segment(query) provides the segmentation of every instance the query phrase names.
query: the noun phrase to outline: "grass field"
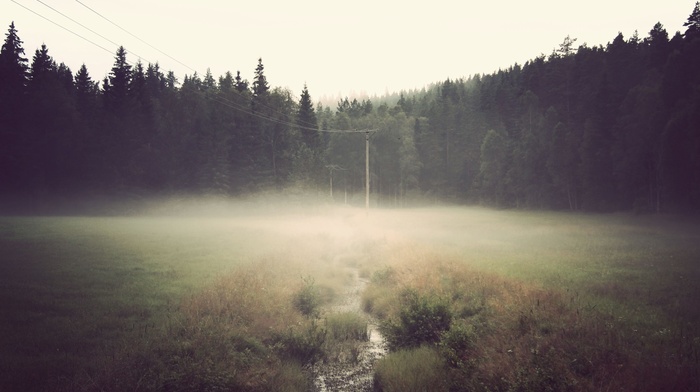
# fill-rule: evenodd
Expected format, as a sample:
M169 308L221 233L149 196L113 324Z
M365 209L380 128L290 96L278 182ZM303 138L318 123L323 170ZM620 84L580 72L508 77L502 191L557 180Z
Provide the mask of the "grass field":
M467 385L473 390L616 390L700 389L700 225L693 220L664 216L588 215L542 212L502 211L468 207L371 211L349 208L316 207L310 210L230 206L224 204L203 212L166 210L135 216L89 217L0 217L0 390L271 390L308 390L303 364L322 353L329 337L322 320L301 313L294 300L313 281L321 301L331 301L349 279L345 267L351 266L372 279L364 295L366 308L397 331L409 330L400 325L407 289L430 301L444 301L451 316L451 325L417 353L444 358L439 371L448 374L453 385ZM391 365L416 356L401 352L419 348L403 347L380 366L385 386L399 373Z

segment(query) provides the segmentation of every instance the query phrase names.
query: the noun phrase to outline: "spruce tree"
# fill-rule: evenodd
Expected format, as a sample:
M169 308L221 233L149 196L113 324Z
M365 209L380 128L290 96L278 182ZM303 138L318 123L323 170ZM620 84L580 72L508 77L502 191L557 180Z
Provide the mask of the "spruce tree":
M28 71L27 60L24 56L25 51L19 38L13 22L12 22L0 51L0 85L2 85L3 97L10 96L14 94L21 94L27 82L27 73Z
M691 41L697 38L700 38L700 2L696 2L695 6L691 14L686 21L683 26L688 28L687 29L684 35L686 40Z
M0 52L0 168L0 189L7 189L16 188L25 176L22 174L23 168L22 158L25 148L22 144L22 122L23 114L26 110L26 90L28 70L27 60L24 56L24 50L13 21L12 21Z
M261 57L259 58L257 66L255 72L255 76L253 84L253 91L254 97L260 97L264 95L269 91L269 87L268 83L264 74L264 68Z
M115 62L109 75L108 84L109 88L105 90L107 107L113 112L119 115L124 115L127 109L127 105L132 77L132 66L127 62L126 57L127 53L123 46L118 48L115 58Z
M236 90L240 93L241 93L248 90L248 81L244 79L241 78L240 71L237 71L237 74L235 78L235 83L234 85Z
M315 112L307 86L305 84L304 86L299 103L299 108L297 114L297 124L300 129L304 143L314 152L319 146L319 138L317 120Z

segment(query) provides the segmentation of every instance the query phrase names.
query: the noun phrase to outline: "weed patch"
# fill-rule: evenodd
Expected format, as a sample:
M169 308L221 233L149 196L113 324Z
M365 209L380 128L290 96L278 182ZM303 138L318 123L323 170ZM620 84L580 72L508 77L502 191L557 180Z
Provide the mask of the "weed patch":
M435 349L427 346L400 350L389 354L378 361L375 368L374 383L374 391L393 392L448 391L447 372L443 359Z
M342 313L335 313L327 315L325 322L328 332L329 338L335 341L346 341L350 340L367 341L369 338L367 330L368 324L366 320L359 314L352 312L346 312Z

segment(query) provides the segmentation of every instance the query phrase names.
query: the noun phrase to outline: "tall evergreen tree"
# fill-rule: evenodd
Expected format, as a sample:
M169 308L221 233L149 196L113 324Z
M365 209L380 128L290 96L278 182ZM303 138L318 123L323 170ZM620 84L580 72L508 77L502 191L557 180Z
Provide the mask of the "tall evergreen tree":
M645 41L648 46L650 51L649 58L650 65L658 70L662 70L667 60L670 48L668 34L663 26L659 21L649 33L649 38Z
M297 125L300 126L302 138L306 145L313 150L318 150L320 141L318 130L317 117L310 96L307 86L304 84L299 103L299 107L297 113Z
M254 97L261 97L265 95L269 90L269 86L265 75L264 74L264 66L260 57L258 60L258 64L255 70L255 76L253 84L253 93Z
M686 40L691 41L697 38L700 38L700 2L696 2L695 6L691 14L686 21L683 26L688 28L684 34Z
M127 62L126 57L127 53L122 45L116 52L115 61L108 78L108 87L105 92L106 106L114 113L120 115L125 115L128 108L129 93L132 77L132 66Z
M83 64L76 74L74 79L76 95L78 106L84 116L88 115L91 110L94 110L95 100L99 89L98 84L93 81L89 73L85 64Z
M25 52L18 34L13 21L9 28L4 42L0 51L0 80L3 93L2 98L13 98L16 100L26 86L28 69L27 60L24 56Z
M240 74L240 71L237 71L237 74L235 78L235 83L234 85L236 90L240 93L241 93L248 90L248 81L242 78Z
M59 66L49 54L45 44L35 52L31 65L29 87L29 98L32 104L31 109L32 114L26 121L28 128L26 135L31 147L27 155L31 157L28 166L32 173L34 197L42 199L52 194L68 192L76 186L75 182L80 180L77 175L80 157L75 154L76 138L75 131L77 127L79 114L75 108L72 78L70 71L65 65Z
M26 90L28 70L27 60L24 56L24 50L13 21L9 28L0 52L0 168L0 189L5 188L9 189L16 188L27 178L23 168L23 154L27 147L23 142L22 120L26 106Z

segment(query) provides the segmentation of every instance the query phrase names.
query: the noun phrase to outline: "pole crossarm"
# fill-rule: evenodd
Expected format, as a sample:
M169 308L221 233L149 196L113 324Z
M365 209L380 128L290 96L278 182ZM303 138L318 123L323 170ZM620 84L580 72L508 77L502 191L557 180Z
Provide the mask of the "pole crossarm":
M349 130L342 130L322 129L318 129L318 132L331 133L364 133L375 132L379 131L375 129L369 129L355 130L357 129Z

